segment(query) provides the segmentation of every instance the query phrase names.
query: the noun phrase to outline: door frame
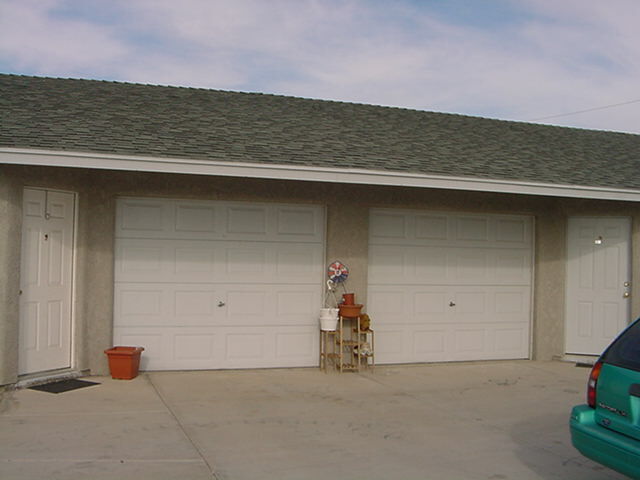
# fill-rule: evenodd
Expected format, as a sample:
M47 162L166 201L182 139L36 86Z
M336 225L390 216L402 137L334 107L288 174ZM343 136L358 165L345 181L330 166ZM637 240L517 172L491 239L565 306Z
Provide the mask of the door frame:
M631 216L619 215L572 215L567 217L565 225L566 225L565 245L566 246L565 263L565 280L564 309L564 332L563 355L576 356L597 356L602 352L590 354L575 353L569 352L568 323L569 325L569 273L570 245L569 226L571 219L611 219L626 220L628 227L628 235L626 239L628 254L627 264L629 280L633 286L633 223ZM627 317L626 321L627 325L633 320L632 315L632 306L630 302L627 308Z
M18 377L39 377L57 371L73 370L77 367L76 356L76 322L77 274L77 256L78 234L79 210L79 196L76 191L54 188L50 188L39 186L23 185L22 192L21 209L24 210L24 192L26 189L68 194L73 195L72 236L70 262L70 272L71 276L69 306L69 366L60 368L48 369L30 373L18 374ZM18 336L22 327L20 320L22 314L19 310L18 321ZM22 238L23 219L24 211L21 215L21 225L20 230ZM23 253L21 239L20 246L20 257ZM20 371L19 363L16 370ZM22 267L19 274L22 275ZM20 342L17 347L20 348Z

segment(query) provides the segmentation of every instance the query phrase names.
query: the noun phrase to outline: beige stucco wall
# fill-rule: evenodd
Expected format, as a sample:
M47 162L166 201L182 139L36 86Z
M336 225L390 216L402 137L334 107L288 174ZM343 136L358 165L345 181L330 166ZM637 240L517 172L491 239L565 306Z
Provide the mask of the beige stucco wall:
M20 227L22 214L22 189L17 187L8 176L0 175L0 385L14 383L17 379L18 353L18 318L20 259L21 231Z
M533 317L533 358L548 359L562 355L564 344L564 296L567 218L571 215L607 215L633 217L633 278L640 277L640 205L617 202L602 202L515 195L394 187L380 187L266 180L52 168L0 166L0 254L3 267L0 273L0 346L4 348L0 358L0 384L14 382L17 368L17 305L15 286L8 286L9 279L17 279L19 248L22 186L28 186L75 191L78 195L78 215L74 317L74 365L80 369L87 369L96 374L107 373L107 365L103 350L112 344L115 199L119 196L144 196L289 203L312 203L326 206L327 228L326 263L338 259L351 267L348 289L355 292L358 301L366 302L369 208L378 207L531 215L535 220L535 267ZM640 288L633 284L633 316L640 315Z

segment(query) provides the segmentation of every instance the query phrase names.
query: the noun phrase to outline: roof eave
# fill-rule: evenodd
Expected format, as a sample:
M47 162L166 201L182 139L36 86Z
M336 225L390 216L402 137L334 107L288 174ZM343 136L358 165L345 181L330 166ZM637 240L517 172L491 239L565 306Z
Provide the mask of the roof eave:
M134 171L164 173L207 175L336 183L412 187L547 196L640 202L640 190L584 186L511 181L477 178L440 176L402 172L347 168L332 168L308 166L243 162L230 162L192 159L151 157L15 148L0 148L0 163L6 164Z

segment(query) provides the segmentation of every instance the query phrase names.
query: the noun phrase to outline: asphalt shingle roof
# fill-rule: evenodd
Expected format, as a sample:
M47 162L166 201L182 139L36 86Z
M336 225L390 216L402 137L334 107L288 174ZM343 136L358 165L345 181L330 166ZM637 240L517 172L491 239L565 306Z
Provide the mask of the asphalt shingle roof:
M260 94L72 79L58 79L0 74L0 147L9 147L271 164L351 168L436 175L557 184L640 189L640 135L557 127L404 109Z

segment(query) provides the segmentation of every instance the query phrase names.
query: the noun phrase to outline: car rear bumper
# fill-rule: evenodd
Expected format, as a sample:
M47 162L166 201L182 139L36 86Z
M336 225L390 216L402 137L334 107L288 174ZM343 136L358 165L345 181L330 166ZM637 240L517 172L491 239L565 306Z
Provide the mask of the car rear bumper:
M580 405L573 408L570 421L570 429L573 446L586 457L611 468L635 479L640 479L640 441L628 437L602 427L595 422L595 411L586 405Z

